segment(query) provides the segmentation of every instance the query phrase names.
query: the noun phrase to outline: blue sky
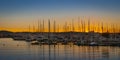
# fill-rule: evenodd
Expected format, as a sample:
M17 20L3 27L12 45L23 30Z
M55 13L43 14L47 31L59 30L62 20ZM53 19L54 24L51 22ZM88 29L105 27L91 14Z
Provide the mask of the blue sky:
M120 18L120 0L0 0L0 28L6 28L4 29L10 28L14 28L15 26L19 28L24 27L22 26L27 26L28 24L33 24L33 22L37 21L41 18L42 19L46 18L48 19L50 17L56 17L54 18L60 17L64 17L68 16L66 17L83 16L87 16L85 15L92 16L109 16L115 18L119 18L119 19L113 19L112 23L114 21L118 23L119 25L120 19L119 21ZM59 18L58 20L60 20ZM107 19L106 21L108 21ZM29 20L29 23L28 22Z
M65 15L69 14L68 15L71 13L75 13L77 15L76 13L81 12L79 13L83 12L82 14L86 13L86 12L88 13L92 11L99 12L97 13L102 12L107 12L108 14L111 13L115 13L115 14L119 12L120 10L120 0L0 0L0 14L1 12L0 16L3 15L11 15L22 14L22 13L26 15L29 14L44 15L48 16L51 15L58 15L59 17L59 13L65 13L62 15L67 14Z

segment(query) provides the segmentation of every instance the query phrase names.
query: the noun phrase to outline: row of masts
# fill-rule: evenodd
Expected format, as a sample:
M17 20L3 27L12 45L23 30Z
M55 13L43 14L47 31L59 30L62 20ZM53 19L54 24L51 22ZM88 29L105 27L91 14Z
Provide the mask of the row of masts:
M110 33L113 32L111 33L120 32L120 28L116 25L115 24L107 25L102 23L104 22L97 22L99 23L94 25L89 17L87 23L86 22L86 21L79 18L78 17L78 21L76 24L74 19L72 19L70 23L70 20L69 22L65 21L64 23L64 20L62 24L57 23L59 22L56 23L57 20L52 21L53 23L53 24L52 26L51 21L49 18L48 20L48 24L45 23L44 19L42 20L38 20L38 24L36 25L38 25L36 28L34 24L32 29L30 25L29 26L29 32L92 32L90 31L103 33L106 32ZM46 25L48 25L47 29L46 26Z

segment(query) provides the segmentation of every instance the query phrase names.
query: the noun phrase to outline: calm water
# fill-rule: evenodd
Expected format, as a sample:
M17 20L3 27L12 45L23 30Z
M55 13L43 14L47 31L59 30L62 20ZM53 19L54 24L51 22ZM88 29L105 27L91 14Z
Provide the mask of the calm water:
M0 60L120 60L120 47L116 47L104 46L94 47L84 46L68 45L56 45L54 46L55 45L48 46L50 45L32 45L28 42L22 41L14 41L13 39L9 38L0 38Z

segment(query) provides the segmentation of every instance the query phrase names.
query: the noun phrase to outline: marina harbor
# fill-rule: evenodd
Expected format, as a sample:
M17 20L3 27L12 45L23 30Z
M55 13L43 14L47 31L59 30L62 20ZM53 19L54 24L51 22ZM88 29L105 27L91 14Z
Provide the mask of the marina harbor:
M120 0L0 0L0 60L120 60Z
M81 46L79 45L85 46L83 45L87 46L85 45L90 46L120 46L120 34L116 33L117 34L111 33L97 33L91 32L87 33L79 32L69 32L53 33L46 33L48 32L41 33L35 32L37 33L22 32L24 33L14 33L2 34L4 35L3 37L5 37L5 35L7 39L7 37L11 38L16 41L22 41L31 42L32 45L55 45L60 44L64 45L71 44ZM8 34L10 36L7 36ZM2 35L0 36L2 37Z

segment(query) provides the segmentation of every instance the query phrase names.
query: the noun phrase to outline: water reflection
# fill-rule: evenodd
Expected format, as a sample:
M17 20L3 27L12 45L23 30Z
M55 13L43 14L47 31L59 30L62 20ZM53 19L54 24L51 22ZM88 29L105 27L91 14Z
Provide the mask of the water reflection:
M9 38L1 38L0 41L0 60L120 60L120 48L118 47L102 46L98 46L100 47L96 46L93 47L89 46L84 46L68 45L31 45L31 43L30 42L20 41L14 41L13 39Z

